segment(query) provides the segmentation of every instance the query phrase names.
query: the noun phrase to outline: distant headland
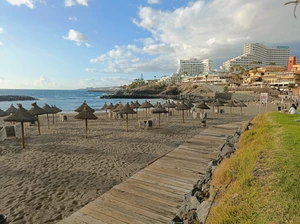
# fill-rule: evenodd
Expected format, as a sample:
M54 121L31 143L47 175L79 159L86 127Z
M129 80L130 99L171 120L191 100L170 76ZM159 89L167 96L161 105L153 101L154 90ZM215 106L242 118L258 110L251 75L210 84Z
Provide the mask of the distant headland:
M7 101L24 101L39 100L35 98L30 96L13 95L12 95L0 95L0 102Z

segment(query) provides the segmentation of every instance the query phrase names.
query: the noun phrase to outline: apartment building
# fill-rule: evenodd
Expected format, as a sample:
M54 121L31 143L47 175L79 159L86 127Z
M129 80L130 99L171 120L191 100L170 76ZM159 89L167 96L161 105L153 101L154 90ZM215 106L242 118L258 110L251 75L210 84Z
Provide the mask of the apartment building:
M234 58L231 59L225 62L223 62L223 67L226 71L230 71L231 66L248 66L249 68L257 66L260 67L268 65L273 64L280 66L284 66L287 67L288 65L289 58L290 54L290 50L288 46L279 46L276 48L269 48L260 43L246 43L248 44L244 44L243 54ZM257 62L255 63L252 62Z
M215 62L211 59L206 59L202 60L195 58L191 58L188 60L184 60L180 59L178 65L177 73L180 74L184 74L188 76L196 76L202 73L207 73L213 71L214 63Z

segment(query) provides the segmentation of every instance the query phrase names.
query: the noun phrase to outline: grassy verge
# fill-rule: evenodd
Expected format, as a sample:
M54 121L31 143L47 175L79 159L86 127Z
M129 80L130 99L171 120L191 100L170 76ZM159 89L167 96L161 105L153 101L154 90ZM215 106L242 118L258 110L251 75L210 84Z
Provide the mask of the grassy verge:
M300 223L300 122L295 122L296 119L300 119L300 115L292 115L275 112L258 116L252 121L253 127L241 136L238 150L230 159L224 160L214 173L212 185L219 192L216 198L217 206L213 207L207 222L212 224L225 223Z

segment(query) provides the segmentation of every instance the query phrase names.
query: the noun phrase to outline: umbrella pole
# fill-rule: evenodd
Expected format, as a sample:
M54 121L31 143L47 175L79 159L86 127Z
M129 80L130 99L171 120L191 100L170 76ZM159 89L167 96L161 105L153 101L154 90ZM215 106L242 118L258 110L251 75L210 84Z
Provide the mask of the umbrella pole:
M242 115L242 108L241 106L240 115Z
M184 110L182 110L182 123L184 123Z
M108 119L108 115L107 110L106 108L106 119Z
M147 108L145 108L146 114L146 118L147 116Z
M160 126L160 112L159 114L159 128Z
M136 108L136 117L138 120L138 108Z
M87 119L85 119L85 138L87 138L87 130L88 124L87 123Z
M22 138L22 147L24 150L25 146L24 135L24 126L23 122L21 122L21 126Z
M126 112L126 130L128 133L128 114Z
M49 117L47 112L47 118L48 128L49 130Z
M40 124L38 115L37 115L38 129L38 134L41 135L40 130Z
M169 106L168 109L168 121L170 116Z
M54 117L54 113L53 116L53 126L55 124Z

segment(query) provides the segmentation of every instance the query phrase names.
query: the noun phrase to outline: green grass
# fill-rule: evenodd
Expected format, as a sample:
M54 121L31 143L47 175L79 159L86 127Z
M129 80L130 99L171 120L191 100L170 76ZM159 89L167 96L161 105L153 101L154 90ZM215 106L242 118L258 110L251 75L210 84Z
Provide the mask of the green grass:
M267 114L259 115L252 122L254 127L241 136L238 150L230 159L224 160L214 173L212 185L214 186L215 190L220 189L220 193L216 200L217 206L213 207L207 222L209 223L300 223L300 122L295 122L295 120L300 119L300 115L291 115L275 112Z

